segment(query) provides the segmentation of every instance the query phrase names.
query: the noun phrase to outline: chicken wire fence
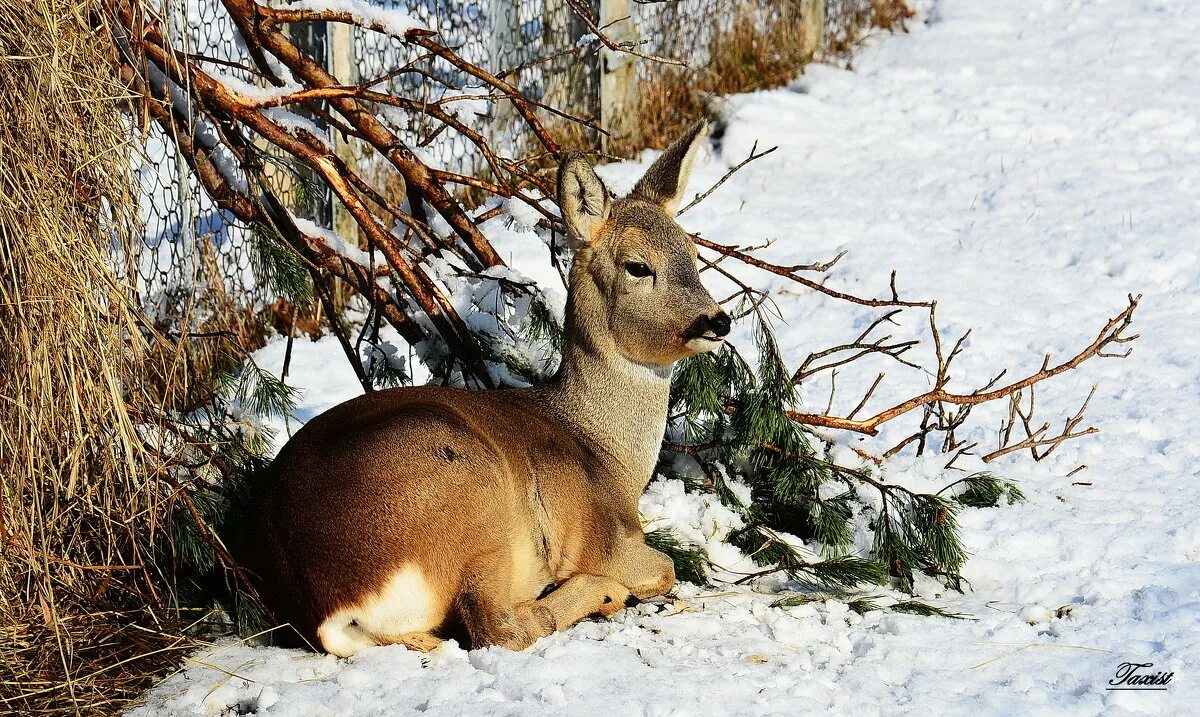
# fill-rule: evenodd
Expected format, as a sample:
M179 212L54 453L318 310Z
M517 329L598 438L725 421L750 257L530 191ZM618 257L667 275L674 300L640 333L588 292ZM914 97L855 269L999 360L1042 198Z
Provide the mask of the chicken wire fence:
M146 307L164 323L179 319L195 302L199 291L213 290L240 306L260 307L273 298L255 279L253 232L209 198L170 139L158 126L149 128L135 164L145 236L140 256L127 258L126 269L135 274ZM376 7L402 12L441 34L443 41L467 61L505 77L533 99L586 116L596 116L602 73L634 58L605 49L566 0L368 0ZM836 37L868 18L877 0L782 0L680 0L661 2L618 0L573 0L576 7L588 7L614 41L631 42L639 52L681 60L693 69L706 66L713 40L740 20L764 24L823 10L823 35ZM463 96L472 92L469 76L441 68L443 85L418 74L393 74L413 57L412 49L385 34L334 23L303 23L291 30L295 42L327 65L343 84L377 81L377 87L418 99L435 99L450 87ZM174 42L208 70L242 83L261 84L237 27L219 0L160 0L159 9ZM477 149L459 134L433 132L423 116L380 107L381 118L431 166L468 174L477 168ZM293 212L327 228L335 228L334 199L326 186L306 182L295 169L280 173L283 198L291 198ZM520 124L504 122L503 104L481 100L460 111L460 118L486 132L500 149L515 149L525 138L518 136ZM347 156L371 177L370 149L342 140ZM637 59L634 82L655 72L657 63ZM563 55L563 51L582 46L581 51Z

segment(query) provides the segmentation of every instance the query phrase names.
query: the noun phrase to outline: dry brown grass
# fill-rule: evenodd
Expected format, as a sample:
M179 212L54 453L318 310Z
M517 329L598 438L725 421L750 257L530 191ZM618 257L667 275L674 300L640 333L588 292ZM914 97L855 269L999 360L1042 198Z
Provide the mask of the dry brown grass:
M729 29L714 34L708 46L709 63L705 67L687 68L659 65L648 68L639 84L637 121L631 123L632 131L610 142L609 151L617 156L630 157L647 147L660 149L665 147L698 117L714 114L713 102L722 96L782 86L796 76L815 56L845 54L860 41L866 29L874 27L889 30L903 29L903 22L914 14L903 0L876 0L871 12L852 18L842 34L836 37L814 38L800 12L800 3L772 4L766 13L753 2L742 4Z
M740 10L729 30L717 33L709 43L709 65L699 68L654 67L640 84L638 101L639 119L633 126L633 132L614 140L609 146L610 152L628 157L646 147L664 148L697 117L711 114L710 103L714 97L774 87L785 83L813 58L813 50L799 17L792 13L782 13L765 25L757 18L752 3Z
M92 29L94 3L84 0L24 0L0 5L0 277L0 527L0 714L89 714L110 712L153 682L168 663L161 658L182 646L154 556L159 535L169 523L171 496L159 480L162 462L147 442L147 428L131 406L160 406L182 369L180 346L148 339L133 288L111 268L113 243L128 249L141 239L133 226L136 208L127 159L130 132L118 108L127 94L112 73L106 32Z
M848 55L874 30L893 32L907 32L907 21L916 15L915 11L907 4L906 0L875 0L870 11L851 18L838 34L828 38L827 51L830 55L844 57Z

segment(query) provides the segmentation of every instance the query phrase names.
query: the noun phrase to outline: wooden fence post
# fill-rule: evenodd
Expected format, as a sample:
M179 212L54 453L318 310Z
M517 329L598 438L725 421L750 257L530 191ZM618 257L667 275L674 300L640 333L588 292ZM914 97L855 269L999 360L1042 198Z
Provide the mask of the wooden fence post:
M825 0L801 0L800 9L800 19L804 29L804 53L809 56L815 56L822 48L825 37Z
M327 68L343 85L356 85L359 81L358 65L354 44L354 28L346 23L327 23ZM358 225L342 203L334 199L332 203L332 230L352 245L359 245ZM358 154L352 140L344 137L333 126L328 128L332 139L335 155L349 166L357 166Z
M543 100L546 104L580 117L600 119L599 68L598 55L593 52L584 52L579 56L567 55L543 64L544 89ZM585 24L570 8L565 0L544 0L543 11L543 52L548 55L570 48L589 32ZM599 0L586 0L582 3L589 8L593 17L597 16ZM588 132L586 139L594 141L593 133Z
M606 48L601 53L600 103L601 125L610 135L602 137L602 149L607 150L610 144L629 133L637 117L637 58L627 53L615 52ZM599 26L606 28L605 33L616 42L631 42L637 40L637 30L632 17L632 4L630 0L600 0Z

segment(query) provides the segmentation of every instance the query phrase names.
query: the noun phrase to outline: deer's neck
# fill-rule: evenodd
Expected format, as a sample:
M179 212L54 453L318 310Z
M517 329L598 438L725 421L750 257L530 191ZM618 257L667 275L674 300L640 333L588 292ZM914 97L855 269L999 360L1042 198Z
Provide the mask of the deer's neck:
M590 321L582 314L576 295L569 298L565 343L561 367L555 379L545 387L547 398L558 414L601 455L606 479L611 480L614 492L634 509L652 474L665 430L672 368L646 365L630 361L619 353L604 321Z

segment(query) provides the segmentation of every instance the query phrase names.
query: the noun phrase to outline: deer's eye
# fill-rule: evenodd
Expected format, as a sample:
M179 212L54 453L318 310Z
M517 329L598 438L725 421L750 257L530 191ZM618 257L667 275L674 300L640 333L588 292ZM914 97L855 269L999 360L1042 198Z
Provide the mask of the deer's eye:
M653 273L649 266L644 263L638 262L625 262L625 268L627 273L636 278L641 278L649 276Z

